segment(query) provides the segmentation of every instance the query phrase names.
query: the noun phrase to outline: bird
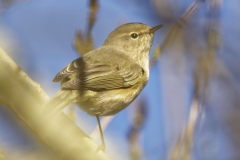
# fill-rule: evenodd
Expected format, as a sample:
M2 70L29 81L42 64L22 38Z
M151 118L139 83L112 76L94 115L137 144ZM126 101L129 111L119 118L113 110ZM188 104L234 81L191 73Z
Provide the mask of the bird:
M149 76L149 54L152 44L155 32L163 26L161 25L151 27L145 24L135 22L137 23L128 23L118 27L109 34L103 45L96 49L89 51L69 64L58 73L53 80L53 82L61 82L61 89L44 105L44 109L52 116L56 116L67 106L72 103L77 103L80 109L81 109L90 115L96 117L98 122L102 142L101 149L105 150L106 147L100 123L99 116L107 116L116 114L128 106L139 94L148 82Z

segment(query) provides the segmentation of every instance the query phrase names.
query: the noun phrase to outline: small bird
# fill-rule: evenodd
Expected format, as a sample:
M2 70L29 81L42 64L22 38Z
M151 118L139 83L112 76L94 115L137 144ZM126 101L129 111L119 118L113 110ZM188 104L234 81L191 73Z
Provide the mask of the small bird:
M50 115L55 116L60 113L63 109L71 103L76 102L81 109L89 114L89 115L96 116L101 134L102 144L102 150L105 150L105 144L99 119L99 116L104 116L113 115L119 112L128 106L139 94L147 83L149 76L149 53L152 43L155 31L162 27L162 24L155 27L150 27L142 23L129 23L121 26L112 31L107 38L102 46L87 53L81 57L73 61L60 71L53 80L53 82L61 82L61 88L44 106L44 108Z

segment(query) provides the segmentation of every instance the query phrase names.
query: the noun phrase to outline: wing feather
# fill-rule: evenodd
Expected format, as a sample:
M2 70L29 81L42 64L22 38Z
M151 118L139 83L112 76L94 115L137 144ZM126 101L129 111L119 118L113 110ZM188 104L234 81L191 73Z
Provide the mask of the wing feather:
M130 87L139 82L144 74L144 70L135 62L122 53L118 51L112 50L108 48L106 51L102 50L97 52L94 50L86 54L81 58L75 60L67 66L60 72L56 76L53 81L62 81L62 88L67 89L93 90L94 91L104 90L108 90L120 88L125 88ZM97 57L99 59L93 59ZM95 55L100 54L102 55Z
M57 82L61 81L65 78L79 70L81 70L85 67L84 66L83 58L81 57L75 60L71 63L68 65L57 74L53 80L53 82Z

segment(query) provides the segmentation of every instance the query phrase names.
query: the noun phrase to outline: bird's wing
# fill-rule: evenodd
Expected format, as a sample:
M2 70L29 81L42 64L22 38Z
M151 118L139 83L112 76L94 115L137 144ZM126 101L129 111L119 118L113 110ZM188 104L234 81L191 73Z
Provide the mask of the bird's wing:
M70 75L78 71L83 69L84 61L83 63L83 59L84 58L80 57L69 64L57 74L53 80L53 82L57 82L61 81Z
M92 55L89 54L82 58L82 60L74 61L62 70L57 76L62 78L64 77L69 79L62 84L62 88L67 89L87 89L97 91L104 90L108 90L120 88L125 88L130 87L139 82L145 72L138 64L134 62L124 54L114 51L111 53L107 53L102 51L100 56L94 55L99 59L94 59ZM107 52L111 51L108 48ZM98 54L98 52L94 54Z

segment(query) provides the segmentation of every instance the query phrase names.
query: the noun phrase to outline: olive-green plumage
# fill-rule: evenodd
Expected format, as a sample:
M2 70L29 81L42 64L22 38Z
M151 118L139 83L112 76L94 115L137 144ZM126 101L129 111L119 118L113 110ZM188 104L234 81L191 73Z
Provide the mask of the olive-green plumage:
M62 89L44 105L45 109L55 115L62 111L67 105L74 102L78 103L80 108L91 115L102 116L112 115L117 113L129 105L138 95L147 83L149 75L149 53L153 38L154 32L162 26L153 27L153 28L141 23L129 23L119 27L110 33L104 44L100 47L85 54L81 57L75 60L68 65L60 72L56 76L53 81L57 82L61 81Z

